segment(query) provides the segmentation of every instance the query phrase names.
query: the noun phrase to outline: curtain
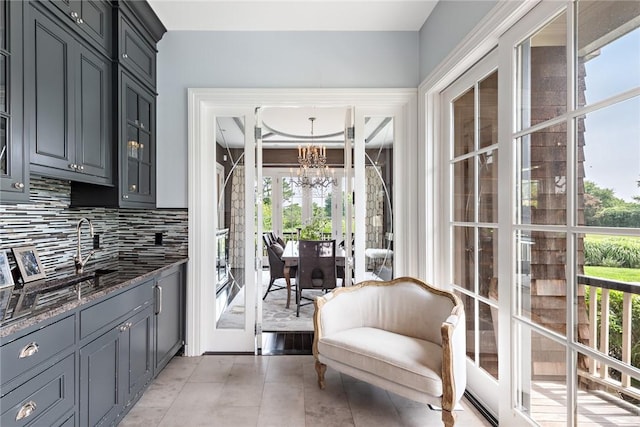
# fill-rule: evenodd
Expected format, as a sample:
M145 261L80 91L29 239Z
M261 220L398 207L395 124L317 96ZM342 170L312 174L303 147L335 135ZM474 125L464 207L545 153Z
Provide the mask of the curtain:
M366 237L366 248L384 248L383 229L384 220L383 216L384 202L384 191L383 184L380 178L380 167L376 166L366 166L365 170L366 182L366 217L365 221Z
M238 165L233 172L231 187L230 231L229 254L229 260L231 268L244 268L245 212L245 175L244 166Z

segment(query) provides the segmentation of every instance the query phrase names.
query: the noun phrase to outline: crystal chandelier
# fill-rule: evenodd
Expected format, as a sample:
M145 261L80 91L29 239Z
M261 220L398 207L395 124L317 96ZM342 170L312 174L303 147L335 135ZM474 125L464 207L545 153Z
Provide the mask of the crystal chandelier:
M316 117L310 117L311 127L311 143L306 146L298 146L298 162L299 166L297 176L292 182L299 186L309 188L325 188L337 185L337 180L334 175L334 169L330 171L326 163L326 147L321 145L315 145L313 139L313 127Z

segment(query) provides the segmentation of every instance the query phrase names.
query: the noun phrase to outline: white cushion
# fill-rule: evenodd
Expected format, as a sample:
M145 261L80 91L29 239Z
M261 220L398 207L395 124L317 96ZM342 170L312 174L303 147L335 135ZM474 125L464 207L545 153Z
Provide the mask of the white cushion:
M341 331L321 338L318 344L319 353L328 358L333 359L354 368L373 373L385 379L434 396L442 396L442 382L441 378L442 364L442 348L438 345L427 341L398 334L380 329L368 327L361 327Z

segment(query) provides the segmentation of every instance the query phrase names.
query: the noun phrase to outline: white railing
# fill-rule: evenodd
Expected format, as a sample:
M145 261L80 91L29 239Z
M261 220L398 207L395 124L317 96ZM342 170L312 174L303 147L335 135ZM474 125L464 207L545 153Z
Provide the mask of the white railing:
M589 345L594 349L604 354L610 355L610 346L611 292L622 292L623 298L622 304L621 347L621 361L626 364L631 365L632 351L632 306L634 297L640 298L640 285L631 283L582 275L578 275L578 283L589 287ZM588 371L579 371L579 375L610 388L635 399L640 399L640 389L632 386L629 374L621 373L620 380L610 378L609 367L605 362L589 358ZM600 304L597 303L597 288L601 289ZM598 329L598 313L600 313L600 326Z

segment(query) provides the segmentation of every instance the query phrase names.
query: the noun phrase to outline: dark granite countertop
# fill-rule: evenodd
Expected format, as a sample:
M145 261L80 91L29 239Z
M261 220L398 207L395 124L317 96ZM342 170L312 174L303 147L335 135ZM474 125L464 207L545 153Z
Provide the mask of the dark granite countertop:
M61 278L49 280L45 279L19 286L0 289L0 339L38 323L91 302L110 293L129 286L144 282L148 278L174 266L187 262L187 257L149 257L127 256L98 264L89 264L83 274L76 275L74 269L56 271L56 276Z

